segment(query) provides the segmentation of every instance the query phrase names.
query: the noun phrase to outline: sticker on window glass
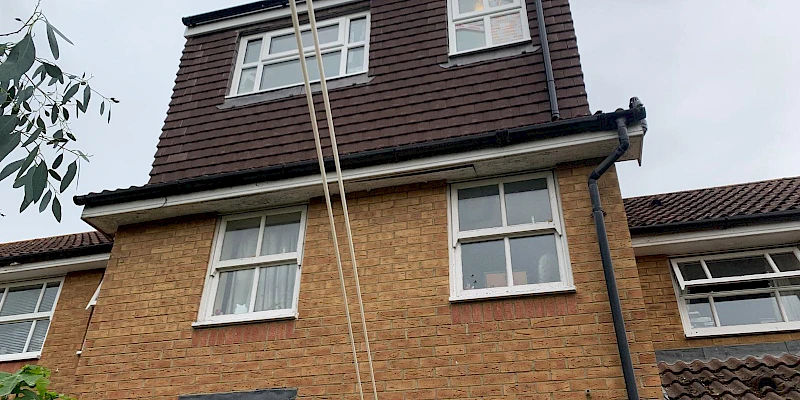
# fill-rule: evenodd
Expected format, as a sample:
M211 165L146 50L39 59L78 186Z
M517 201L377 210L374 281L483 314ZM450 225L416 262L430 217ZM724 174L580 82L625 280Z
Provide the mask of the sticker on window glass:
M521 21L519 13L515 13L491 18L491 26L492 40L494 44L499 44L506 43L523 39L523 34Z

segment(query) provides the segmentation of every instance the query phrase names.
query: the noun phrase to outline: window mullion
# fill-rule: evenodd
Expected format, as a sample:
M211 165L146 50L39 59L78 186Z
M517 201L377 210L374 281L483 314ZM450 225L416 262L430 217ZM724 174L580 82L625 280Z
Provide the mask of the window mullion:
M36 325L38 321L36 320L32 320L32 322L25 344L23 348L23 353L28 352L33 333L35 329Z
M492 47L494 46L493 39L491 34L490 15L487 15L483 17L484 23L484 27L486 39L487 47Z
M266 215L265 215L261 217L261 220L260 225L256 246L256 251L255 256L256 258L261 256L262 245L264 232L266 223Z
M3 293L4 294L0 295L0 310L2 310L9 288L7 286L5 289L4 287Z
M781 272L777 266L774 261L771 257L768 252L765 252L764 255L768 263L776 274Z
M790 322L788 315L782 302L782 298L781 298L779 289L777 287L774 291L774 295L775 295L779 310L783 320L783 322Z
M710 306L716 327L720 327L721 325L716 309L714 300L713 296L708 296Z
M39 308L41 304L41 302L47 287L47 282L42 283L42 288L39 295L35 308L34 307L34 312L39 312ZM54 303L53 307L54 309L55 305Z
M509 287L514 286L513 281L513 268L511 264L510 240L508 237L504 237L505 262L506 264L507 284Z
M712 279L713 278L706 264L704 259L701 259L699 260L702 268L708 279Z
M800 260L800 249L799 249L795 247L795 248L792 249L792 252L798 260L799 262Z
M254 276L253 282L251 290L251 297L248 311L251 313L256 312L254 311L257 295L258 283L260 279L260 273L261 267L255 267Z
M499 198L501 214L501 227L507 227L507 212L505 204L504 184L500 182L499 186Z

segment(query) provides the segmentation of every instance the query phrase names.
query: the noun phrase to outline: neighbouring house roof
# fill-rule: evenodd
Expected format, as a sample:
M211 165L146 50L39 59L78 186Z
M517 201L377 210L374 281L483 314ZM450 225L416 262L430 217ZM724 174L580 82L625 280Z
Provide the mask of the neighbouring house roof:
M112 246L112 240L100 232L95 231L27 240L0 244L0 266L5 266L14 263L24 263L105 253L110 251Z
M768 220L800 216L800 177L792 177L732 185L628 198L624 200L625 208L631 233L641 233L696 228L758 220Z
M761 358L749 357L743 359L731 358L725 361L714 359L707 361L696 360L690 363L679 361L671 365L661 361L658 365L665 394L669 400L766 399L800 399L800 359L797 355L785 354L779 357L768 355Z

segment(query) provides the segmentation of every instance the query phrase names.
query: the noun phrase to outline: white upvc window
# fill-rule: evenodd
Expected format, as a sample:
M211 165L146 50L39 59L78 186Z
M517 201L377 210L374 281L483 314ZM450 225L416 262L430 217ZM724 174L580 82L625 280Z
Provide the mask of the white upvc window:
M531 40L526 8L524 0L448 0L448 20L450 55L452 55L523 42Z
M35 358L39 357L46 337L63 282L63 278L45 280L21 282L10 284L0 283L0 361L8 361Z
M194 325L243 322L254 320L293 318L297 317L297 306L306 217L306 206L300 206L260 212L228 216L221 219L216 236L198 322Z
M690 337L778 331L800 329L800 250L796 247L772 249L672 259L671 262L682 321L686 335Z
M234 96L295 86L303 84L303 79L295 36L293 27L281 30L243 37L240 41L230 95ZM369 13L361 13L319 22L317 28L326 79L330 79L366 73L368 68L369 35L370 19ZM314 45L309 25L305 25L300 28L310 81L319 81L320 75L314 50Z
M450 186L449 204L451 261L451 301L574 290L558 197L553 174L549 172L454 184Z

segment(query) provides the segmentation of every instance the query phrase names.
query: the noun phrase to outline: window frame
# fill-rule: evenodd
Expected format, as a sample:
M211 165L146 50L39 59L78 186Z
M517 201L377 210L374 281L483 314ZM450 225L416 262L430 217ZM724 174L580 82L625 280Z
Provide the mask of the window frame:
M226 215L219 218L212 246L212 252L202 297L198 320L192 326L214 325L280 319L292 319L298 317L298 306L303 253L307 220L307 206L303 205L236 214ZM257 274L259 268L283 265L287 263L297 263L297 268L293 293L292 308L286 309L261 311L242 314L213 315L213 311L219 279L221 273L239 270L255 269ZM289 214L301 212L297 247L296 252L259 256L264 230L265 216ZM256 256L248 258L219 261L221 254L226 224L231 221L253 218L262 217L259 235L257 239ZM254 275L252 292L252 298L256 296L258 277Z
M276 64L300 58L295 45L295 50L269 55L269 49L272 38L294 33L293 27L240 37L238 42L233 74L227 98L232 98L274 91L304 85L303 81L296 83L273 87L266 89L260 89L260 83L265 65ZM341 51L339 70L340 74L334 77L326 76L326 81L365 74L369 71L370 12L366 11L324 20L317 23L317 31L332 25L339 24L339 36L336 42L320 44L321 55L337 51ZM364 47L364 67L362 71L347 74L347 56L351 48ZM348 43L350 31L350 21L365 17L365 37L363 42ZM238 93L242 70L254 67L256 68L253 90L245 93ZM244 61L247 45L251 40L262 40L258 61L245 68ZM313 46L302 49L305 57L314 56L315 52ZM301 33L310 29L310 24L300 25ZM309 81L315 84L319 79Z
M780 272L777 266L771 257L769 253L793 253L800 262L800 249L796 247L779 247L754 250L719 253L708 255L674 258L670 259L671 277L676 296L680 316L686 338L701 337L800 330L800 321L789 321L788 316L780 296L781 292L800 290L800 285L790 285L751 289L747 289L689 294L687 290L693 287L718 284L745 283L749 282L800 277L800 271ZM753 294L770 294L774 296L781 316L784 321L759 324L754 324L722 326L716 309L714 297L726 297ZM711 276L705 261L726 260L755 256L763 255L774 272L730 277L684 280L678 263L699 262L707 277ZM687 300L707 298L715 326L711 327L697 328L692 327L687 304Z
M1 309L7 297L8 290L11 288L37 285L41 283L42 287L35 309L36 310L40 306L45 290L47 284L58 282L59 286L51 310L47 312L38 312L0 317L0 324L48 319L49 323L42 344L41 349L37 351L28 351L21 353L6 354L0 355L0 362L39 358L45 345L49 331L52 326L53 317L64 285L64 276L31 280L26 280L10 282L0 282L0 286L3 290L0 293L0 309ZM30 343L35 327L35 321L29 330L25 345L23 349L27 349Z
M450 258L450 302L463 301L548 293L571 292L575 291L565 231L559 191L554 173L550 172L539 172L520 175L513 175L453 183L448 186L448 243ZM539 236L553 234L557 237L555 241L561 281L480 289L463 289L463 272L461 262L461 244L501 239L508 243L509 238ZM503 184L545 178L548 186L548 193L553 221L508 226ZM459 232L458 202L458 190L468 188L484 186L498 184L501 210L501 227L485 228ZM510 246L505 242L506 278L513 283L513 273L509 275L509 271L513 271L510 261Z
M471 12L462 14L458 11L458 0L448 0L448 27L449 55L454 56L489 50L531 41L530 28L530 24L525 0L515 0L511 5L500 6L493 9L489 6L485 6L484 10ZM518 40L497 44L493 43L491 32L490 18L493 17L511 14L519 12L521 16L523 38ZM456 25L459 24L472 22L483 19L486 30L486 46L474 49L459 51L457 49L456 36ZM487 0L482 0L485 4Z

